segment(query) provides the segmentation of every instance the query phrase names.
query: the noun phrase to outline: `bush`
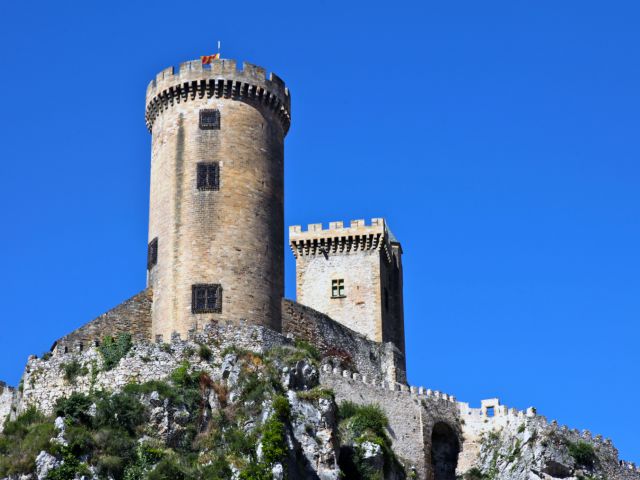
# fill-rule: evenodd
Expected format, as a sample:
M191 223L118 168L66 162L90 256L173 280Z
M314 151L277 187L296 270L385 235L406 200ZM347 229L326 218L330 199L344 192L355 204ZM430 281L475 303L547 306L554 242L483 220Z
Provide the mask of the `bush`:
M594 447L590 444L581 440L575 443L571 442L568 445L569 453L574 459L578 465L583 466L588 468L592 468L595 462L596 458Z
M59 450L59 454L62 458L63 462L59 467L50 470L46 478L48 480L74 480L77 476L88 475L89 471L87 466L85 463L81 463L71 449L62 445Z
M97 427L107 427L117 429L122 429L130 434L134 433L136 428L143 423L145 414L145 408L135 396L127 393L119 393L101 399L97 402L96 414L94 422Z
M211 464L203 468L201 474L198 478L205 480L231 480L233 473L231 469L229 464L224 457L219 456L215 458Z
M106 336L100 346L98 347L104 361L103 366L104 370L107 371L113 369L120 361L124 357L128 354L132 346L132 338L130 334L122 333L117 336L115 340L112 336Z
M83 376L89 373L88 369L81 364L78 360L71 360L73 361L63 364L61 367L64 373L64 377L67 382L74 385L78 376Z
M355 437L360 436L366 432L369 431L375 435L382 437L386 435L385 431L388 421L386 416L379 406L375 405L348 406L347 411L351 408L353 412L347 419L349 420L349 427ZM344 408L342 405L340 409L341 415L344 415Z
M274 416L281 421L287 421L290 417L291 408L288 399L282 395L276 395L273 400L272 404L274 411Z
M147 475L147 480L187 480L195 478L187 469L174 459L170 458L165 458Z
M92 399L85 395L84 394L75 392L68 397L63 397L58 399L55 406L55 414L66 418L77 423L89 424L91 420L91 417L88 412L93 403Z
M199 346L198 354L202 361L209 361L212 357L212 351L206 344L202 343Z
M49 448L51 438L55 436L55 429L51 420L39 413L35 408L31 407L16 419L5 424L4 431L0 436L0 478L15 475L31 473L35 470L35 459L40 452Z

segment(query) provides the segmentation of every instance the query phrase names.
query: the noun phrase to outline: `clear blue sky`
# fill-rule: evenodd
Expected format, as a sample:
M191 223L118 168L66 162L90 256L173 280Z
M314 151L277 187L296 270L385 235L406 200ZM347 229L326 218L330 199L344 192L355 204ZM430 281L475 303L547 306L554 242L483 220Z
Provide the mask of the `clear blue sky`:
M532 404L552 420L612 437L626 460L640 461L639 423L640 245L639 159L640 5L637 1L549 1L297 2L112 1L106 2L5 2L0 22L2 112L0 132L3 147L0 198L3 206L1 291L0 378L17 383L28 354L45 352L55 339L144 288L150 143L143 119L145 86L160 69L215 51L215 41L223 40L223 56L260 64L278 73L292 89L293 121L286 145L286 224L300 224L385 216L404 247L408 368L411 383L449 392L477 406L481 398L499 396L506 405L522 409ZM293 258L287 251L287 294L294 296Z

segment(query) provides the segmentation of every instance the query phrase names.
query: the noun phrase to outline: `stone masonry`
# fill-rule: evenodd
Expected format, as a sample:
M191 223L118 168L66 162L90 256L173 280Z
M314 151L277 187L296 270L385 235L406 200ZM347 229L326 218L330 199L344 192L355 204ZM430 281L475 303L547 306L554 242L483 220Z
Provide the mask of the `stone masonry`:
M207 69L198 60L181 64L178 73L171 67L161 72L147 89L147 125L152 134L149 243L156 242L156 263L149 263L148 285L155 291L152 312L152 337L168 339L175 332L184 335L210 321L237 322L242 319L280 331L280 301L284 291L283 268L284 228L283 191L284 173L284 139L290 124L290 94L282 81L272 73L268 78L263 68L245 63L239 71L234 60L218 60ZM220 305L204 313L193 311L193 285L219 285ZM208 164L215 168L215 179L209 178L204 186L198 183L200 164ZM203 114L213 113L214 124L203 124Z
M377 342L391 342L404 354L404 330L402 280L402 248L390 231L384 219L373 218L370 225L366 225L364 220L353 220L347 228L340 222L331 222L328 229L323 229L322 224L310 224L305 232L300 226L293 226L289 228L290 246L296 259L296 291L297 301L323 313L354 330Z

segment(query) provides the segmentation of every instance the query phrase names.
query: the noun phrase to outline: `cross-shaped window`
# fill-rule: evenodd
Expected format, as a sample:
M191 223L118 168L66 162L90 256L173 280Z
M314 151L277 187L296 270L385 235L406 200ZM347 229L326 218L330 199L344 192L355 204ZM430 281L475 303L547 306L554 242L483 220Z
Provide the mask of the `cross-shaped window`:
M345 296L345 292L344 279L335 279L333 280L332 281L332 287L331 294L332 298L344 298Z
M197 164L197 186L198 190L219 190L219 166L218 162L201 162Z
M192 313L221 313L222 307L222 288L220 284L198 284L192 286Z

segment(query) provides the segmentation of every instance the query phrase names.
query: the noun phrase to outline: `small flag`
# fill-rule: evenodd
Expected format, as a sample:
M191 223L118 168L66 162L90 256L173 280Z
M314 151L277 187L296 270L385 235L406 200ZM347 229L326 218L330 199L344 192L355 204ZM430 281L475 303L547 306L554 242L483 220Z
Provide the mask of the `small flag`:
M211 64L214 60L218 60L220 58L220 54L218 53L216 53L216 54L204 56L201 56L201 60L203 65L207 64Z

